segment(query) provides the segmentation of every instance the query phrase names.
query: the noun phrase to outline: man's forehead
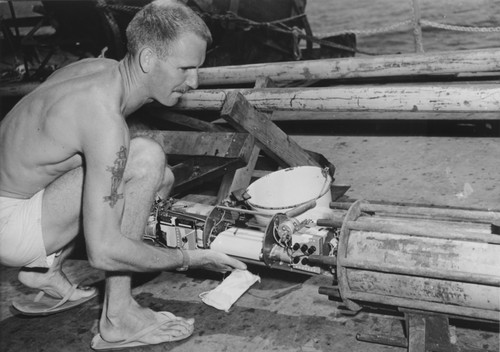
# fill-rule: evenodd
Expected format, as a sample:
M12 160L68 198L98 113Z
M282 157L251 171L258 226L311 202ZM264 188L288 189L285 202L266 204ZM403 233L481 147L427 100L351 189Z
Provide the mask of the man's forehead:
M177 47L177 49L185 47L188 47L189 45L190 44L194 46L206 47L207 43L206 40L199 35L193 32L186 32L181 33L170 43L170 47L175 50Z
M180 36L172 42L170 48L169 53L170 53L167 57L167 59L189 63L190 62L192 66L200 65L200 60L204 60L205 56L206 49L207 43L204 39L199 36L194 34L188 33L188 34Z

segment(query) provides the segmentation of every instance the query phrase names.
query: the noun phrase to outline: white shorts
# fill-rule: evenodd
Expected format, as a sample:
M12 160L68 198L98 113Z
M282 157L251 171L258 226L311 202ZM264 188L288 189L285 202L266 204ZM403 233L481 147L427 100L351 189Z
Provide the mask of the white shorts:
M0 197L0 264L7 266L20 267L50 267L55 257L51 256L48 259L43 240L41 219L42 211L43 189L29 199L19 199L4 197Z

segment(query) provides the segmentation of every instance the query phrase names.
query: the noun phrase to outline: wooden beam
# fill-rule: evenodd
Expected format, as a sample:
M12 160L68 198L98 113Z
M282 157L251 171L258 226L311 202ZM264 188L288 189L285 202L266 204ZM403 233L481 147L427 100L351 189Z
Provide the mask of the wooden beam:
M41 84L40 82L24 82L22 83L17 83L7 84L0 86L0 96L5 97L16 97L23 96L31 92Z
M227 132L198 132L176 131L140 130L134 136L145 136L153 139L163 146L166 154L174 156L194 156L213 157L227 159L239 159L246 163L251 155L254 143L254 138L247 133Z
M371 57L357 57L302 61L240 65L205 68L199 69L199 77L200 85L225 85L249 83L254 82L257 77L270 77L274 82L283 81L325 79L339 79L427 75L453 75L461 73L482 72L500 72L500 49L477 50L438 52L419 54L390 55Z
M422 314L409 314L406 323L407 323L408 339L409 352L426 352L426 317Z
M247 89L238 90L228 89L196 90L186 93L175 107L179 109L196 110L221 110L227 96L234 91L239 91L244 98L257 109L266 111L283 110L334 111L391 111L424 112L500 112L500 85L492 83L482 83L468 82L461 84L407 84L347 86L341 86L314 88L281 88Z
M270 156L283 166L297 166L308 165L321 166L315 160L284 132L270 120L267 115L258 111L238 92L231 92L228 94L221 112L221 117L227 121L238 131L245 131L253 135L258 146Z
M268 77L257 77L257 78L255 82L254 88L272 88L277 87L274 81Z
M147 137L156 140L163 148L173 165L172 170L175 177L175 181L172 194L176 195L184 193L211 180L233 172L237 169L247 164L252 154L255 139L247 133L229 132L198 132L176 131L140 130L133 135L137 137Z
M181 126L188 127L193 129L197 131L214 132L226 132L227 129L217 125L177 112L171 110L164 107L155 107L147 109L148 113L154 118L177 124Z
M214 179L220 177L241 167L247 163L239 159L204 158L189 158L183 162L173 166L172 169L175 179L172 192L171 192L173 196L184 194L195 187L201 186Z
M300 110L298 111L273 111L270 115L271 120L276 121L323 121L346 120L436 120L448 120L452 121L463 120L499 120L499 112L430 112L412 111L403 113L398 111L306 111Z
M233 178L230 186L228 190L228 194L245 188L249 186L251 180L254 175L255 167L260 154L261 150L258 146L255 146L248 162L245 166L237 170L236 171Z
M308 111L301 110L293 111L282 111L274 111L269 114L270 119L275 122L292 121L343 121L347 120L366 121L375 121L379 120L390 121L423 121L427 120L446 121L487 121L485 120L495 121L499 120L499 112L440 112L412 111L408 112L392 111ZM222 118L213 121L214 124L219 124L226 123Z
M225 199L229 197L231 193L247 187L250 183L261 149L258 145L254 145L250 158L246 166L232 172L225 174L222 179L217 198L217 203L220 204ZM257 88L276 87L273 81L267 77L260 77L256 79L254 87Z

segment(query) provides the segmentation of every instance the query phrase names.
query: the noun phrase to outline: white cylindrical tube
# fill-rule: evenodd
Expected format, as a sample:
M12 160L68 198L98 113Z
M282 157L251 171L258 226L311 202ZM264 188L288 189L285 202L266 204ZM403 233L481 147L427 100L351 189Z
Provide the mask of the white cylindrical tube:
M264 237L264 233L256 230L237 228L230 228L218 234L214 241L210 245L211 249L222 252L228 255L259 261L260 261Z

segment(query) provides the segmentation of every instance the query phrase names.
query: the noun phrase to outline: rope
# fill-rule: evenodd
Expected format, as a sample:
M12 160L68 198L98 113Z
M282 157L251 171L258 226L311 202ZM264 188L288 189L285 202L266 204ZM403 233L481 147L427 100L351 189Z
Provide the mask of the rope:
M392 25L370 29L364 29L360 30L354 29L349 29L341 31L332 32L320 33L314 35L321 38L335 36L351 33L358 35L370 35L374 34L390 32L399 27L411 25L413 22L412 18L404 21L399 22ZM484 33L491 32L500 32L500 27L480 27L460 26L456 25L444 24L427 20L420 20L420 24L424 26L437 28L445 30L455 31L470 32L480 32Z
M415 25L415 20L418 20L417 25L437 28L445 30L468 32L500 32L500 27L477 27L453 25L440 23L419 18L416 18L415 14L417 10L419 0L409 0L412 2L411 9L413 17L390 25L369 29L349 29L340 31L323 33L316 34L315 36L322 38L352 33L358 35L369 35L390 32L398 28L405 26Z
M230 21L243 23L249 28L259 28L292 35L298 38L309 40L323 45L333 47L338 49L370 55L377 55L377 54L361 51L355 48L350 47L334 43L321 39L316 36L307 35L304 31L296 27L291 28L283 23L295 18L295 16L277 21L269 22L257 22L240 16L232 12L228 12L223 15L210 15L210 18L221 21ZM298 16L302 18L302 15Z
M287 22L292 21L298 19L304 18L307 15L304 13L298 15L286 18L273 21L268 22L268 23L273 24L278 24Z
M96 6L106 8L117 11L125 12L129 13L134 14L139 11L142 7L126 5L120 5L104 4L100 4L100 3Z
M471 32L483 32L481 33L490 32L500 32L500 27L480 27L460 26L456 25L444 24L426 20L421 20L420 23L427 26L441 29L454 31Z
M380 33L390 32L397 28L410 25L414 21L411 19L407 19L407 20L395 23L387 26L369 29L349 29L340 31L323 33L315 34L315 36L323 38L326 37L336 36L351 33L357 35L368 35Z

